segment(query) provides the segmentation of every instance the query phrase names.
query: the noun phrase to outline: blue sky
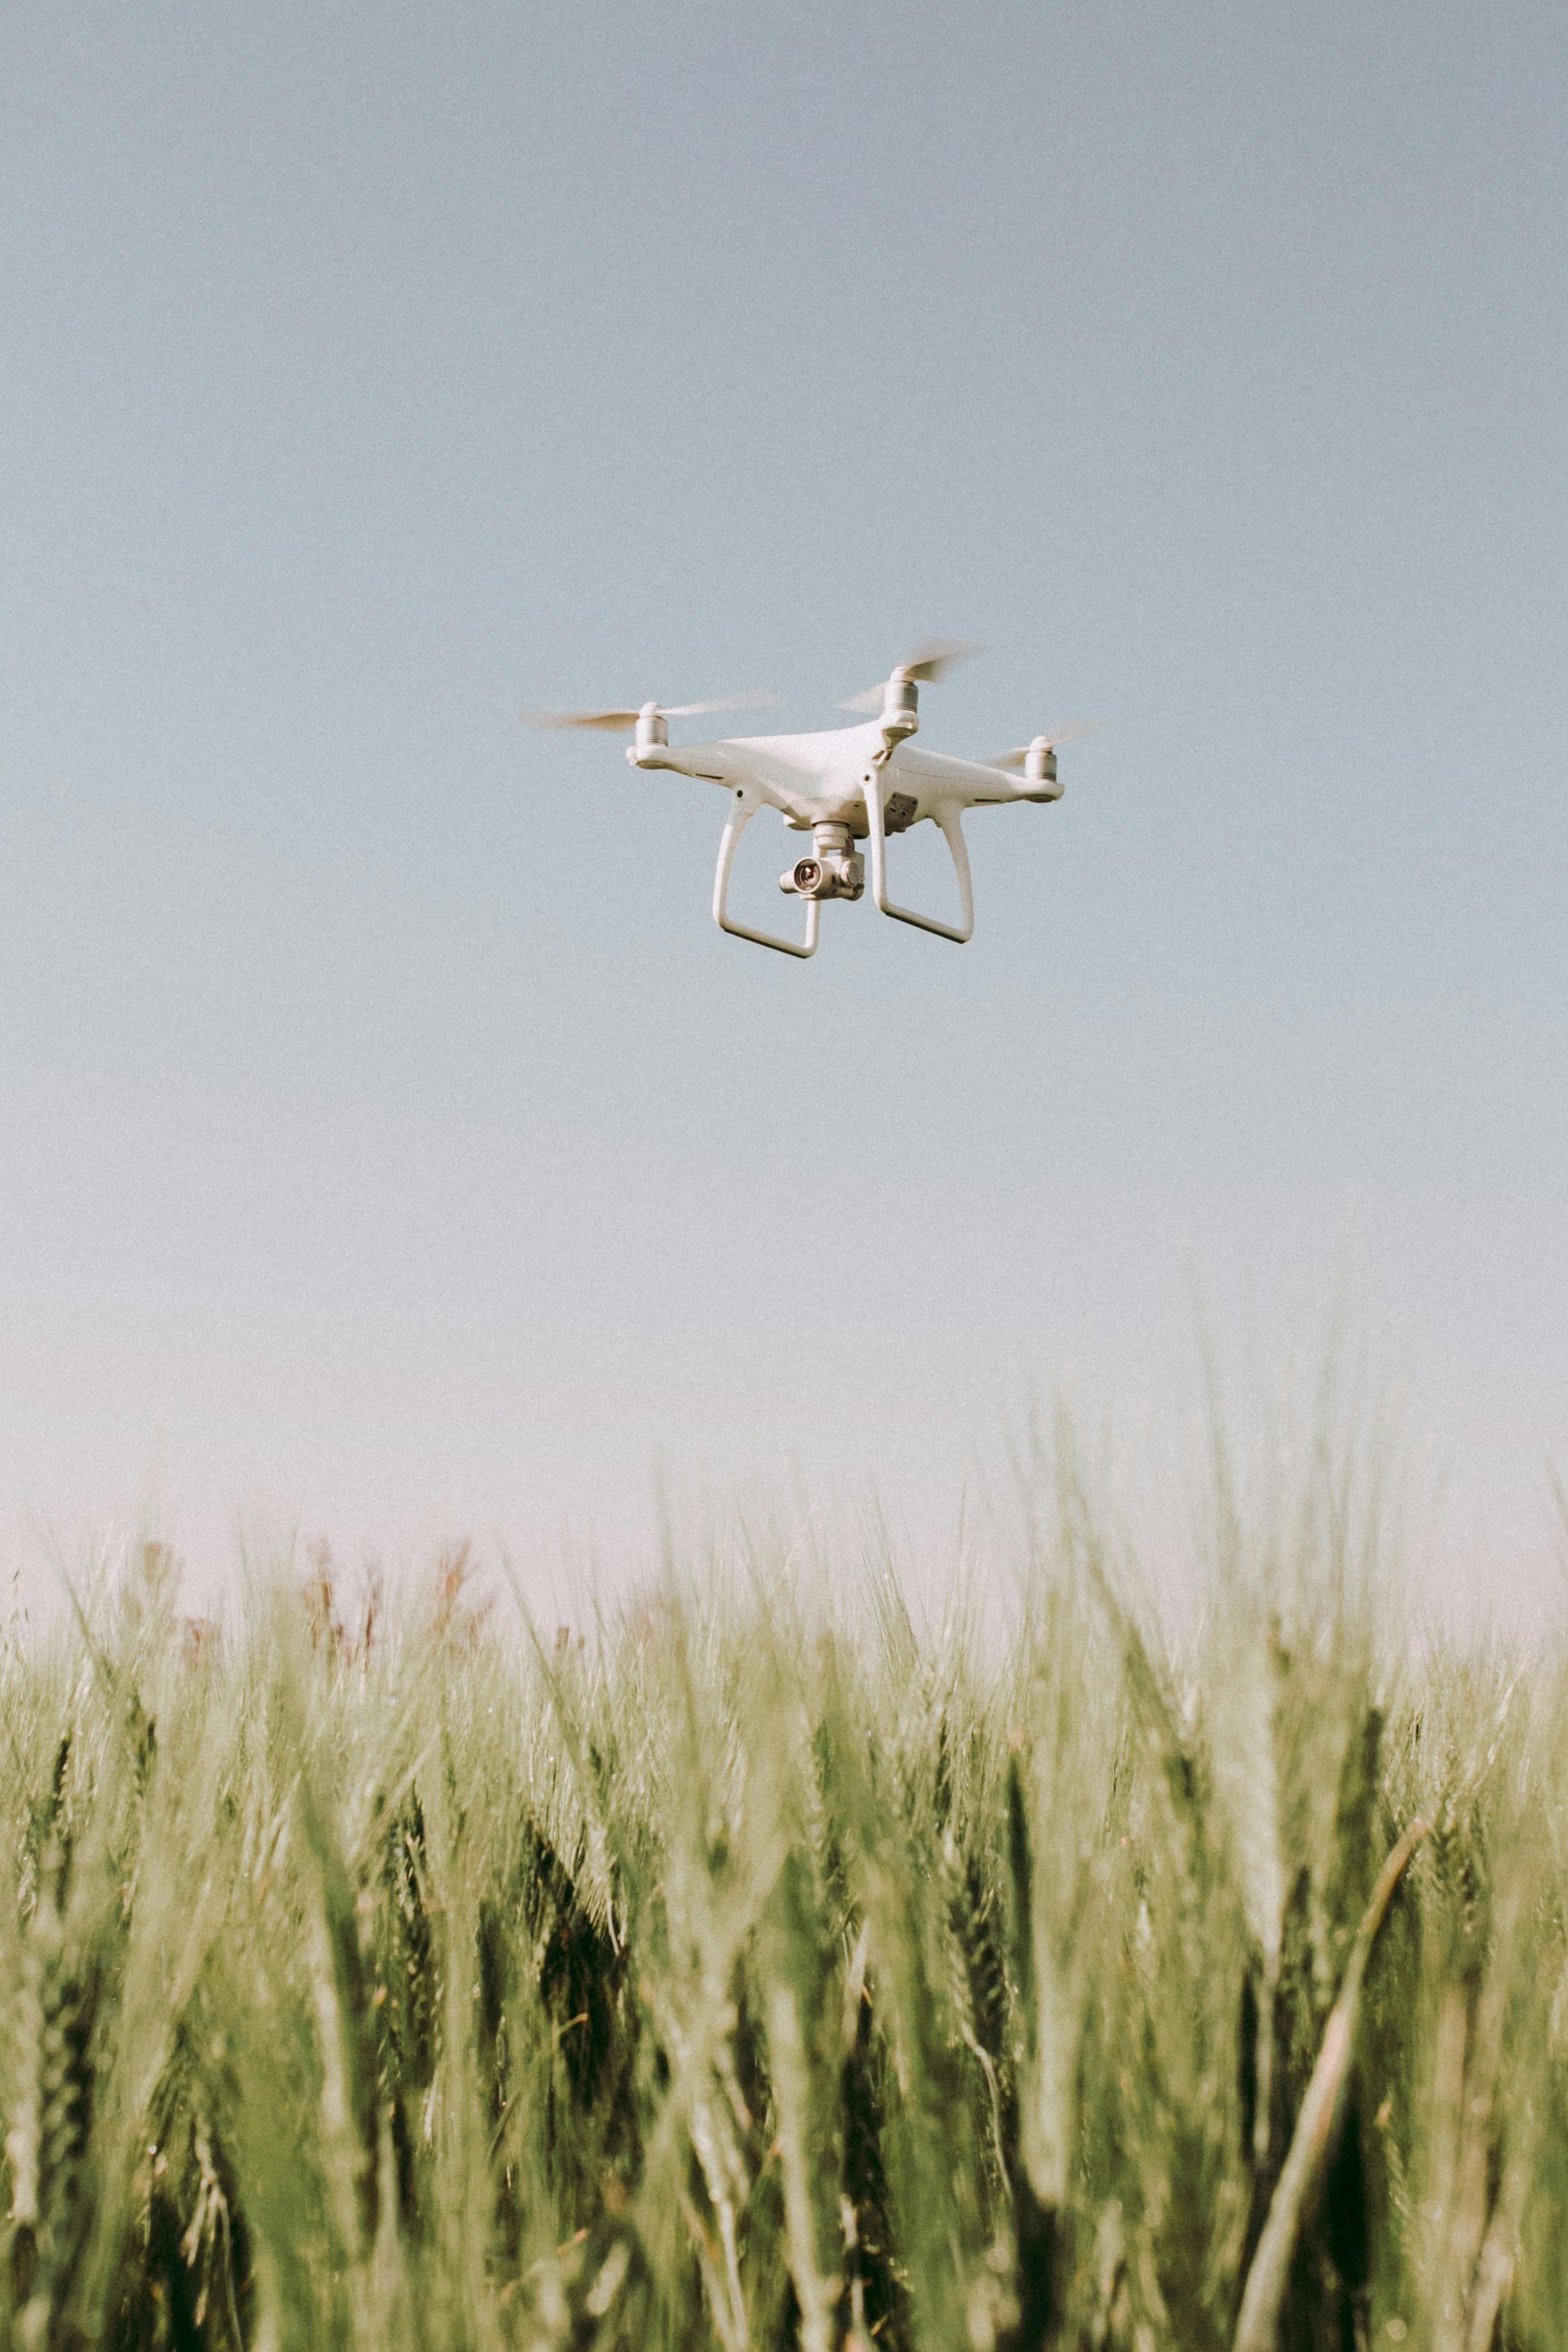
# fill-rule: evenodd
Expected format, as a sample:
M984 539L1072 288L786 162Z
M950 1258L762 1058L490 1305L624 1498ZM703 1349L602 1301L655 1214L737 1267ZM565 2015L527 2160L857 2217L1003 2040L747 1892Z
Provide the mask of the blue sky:
M657 1475L681 1494L882 1491L924 1538L952 1526L966 1473L1031 1387L1064 1387L1136 1450L1190 1395L1199 1297L1246 1419L1278 1359L1318 1347L1333 1301L1407 1393L1448 1572L1489 1583L1547 1550L1544 1460L1568 1456L1568 1095L1563 794L1568 28L1550 5L1040 6L306 6L16 8L0 110L0 255L9 351L0 383L0 1528L10 1558L149 1514L216 1555L240 1521L415 1550L444 1535L636 1549ZM614 740L525 734L519 707L774 688L785 726L818 724L926 631L984 639L990 652L923 700L927 740L977 754L1083 710L1111 723L1063 759L1064 803L971 820L980 929L962 951L842 907L808 967L721 940L706 913L720 798L701 783L629 774ZM752 837L754 905L782 863Z

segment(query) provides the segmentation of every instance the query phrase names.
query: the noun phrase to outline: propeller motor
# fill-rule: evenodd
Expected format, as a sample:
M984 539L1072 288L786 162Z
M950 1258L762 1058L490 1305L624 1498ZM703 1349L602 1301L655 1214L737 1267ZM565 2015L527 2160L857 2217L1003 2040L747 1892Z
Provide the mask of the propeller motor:
M889 752L894 745L919 731L919 684L935 682L982 648L968 641L933 639L924 641L883 680L841 706L847 710L879 715L883 736Z
M778 697L767 692L750 693L693 702L683 706L663 706L651 699L638 708L607 709L559 712L527 711L521 714L526 724L540 729L585 729L633 735L635 739L630 756L635 763L639 754L657 749L668 749L668 719L702 716L715 713L776 707Z
M1021 796L1044 803L1059 799L1063 789L1058 780L1056 755L1057 746L1065 741L1082 739L1098 731L1102 721L1080 720L1068 721L1053 729L1048 734L1038 734L1028 743L994 756L986 764L1006 770L1021 771L1026 785L1037 787Z

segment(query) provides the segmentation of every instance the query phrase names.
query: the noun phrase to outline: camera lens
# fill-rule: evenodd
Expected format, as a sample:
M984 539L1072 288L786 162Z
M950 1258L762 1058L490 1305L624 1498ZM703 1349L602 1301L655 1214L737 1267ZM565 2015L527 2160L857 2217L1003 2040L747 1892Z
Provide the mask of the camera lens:
M798 862L794 870L794 878L797 890L805 892L816 888L822 879L822 867L816 859L806 858Z

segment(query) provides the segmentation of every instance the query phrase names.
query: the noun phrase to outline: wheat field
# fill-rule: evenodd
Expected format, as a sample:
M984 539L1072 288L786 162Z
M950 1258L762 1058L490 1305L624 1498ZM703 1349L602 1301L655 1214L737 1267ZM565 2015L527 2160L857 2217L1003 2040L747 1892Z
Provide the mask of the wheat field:
M314 1571L255 1580L225 1627L184 1619L156 1546L65 1631L5 1647L0 1783L12 1892L0 1911L0 2119L5 2146L0 2341L21 2347L920 2347L920 2352L1203 2352L1224 2346L1466 2352L1568 2343L1568 1657L1412 1635L1331 1464L1265 1538L1218 1509L1201 1607L1163 1633L1070 1476L1013 1578L1018 1608L1005 1638L982 1638L961 1611L923 1630L874 1563L849 1602L806 1602L765 1555L721 1584L668 1585L584 1638L476 1601L461 1558L394 1608Z

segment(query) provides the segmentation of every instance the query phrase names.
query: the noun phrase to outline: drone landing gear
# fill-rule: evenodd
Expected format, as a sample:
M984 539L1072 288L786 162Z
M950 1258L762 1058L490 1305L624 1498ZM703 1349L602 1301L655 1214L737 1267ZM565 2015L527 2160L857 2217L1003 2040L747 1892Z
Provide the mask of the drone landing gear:
M822 899L836 897L858 899L864 888L862 861L853 853L848 825L822 824L814 827L814 856L801 861L781 879L781 887L805 900L805 937L800 942L781 938L733 921L727 913L728 890L739 840L752 818L766 803L763 794L743 787L735 791L719 853L713 896L714 921L728 934L804 961L816 951ZM967 943L974 930L971 869L958 807L940 805L931 813L948 844L960 894L960 922L956 927L895 904L887 893L886 843L888 830L903 831L908 822L899 794L885 802L882 770L872 767L862 780L868 824L872 897L879 912L955 943Z
M802 960L814 955L817 945L820 908L816 898L806 898L804 941L795 942L753 929L729 919L726 909L729 882L740 837L763 802L761 797L742 789L736 792L720 848L714 885L713 913L717 926L729 934Z
M879 912L959 944L968 942L973 931L973 909L971 869L958 807L941 804L931 813L948 844L959 887L962 927L954 927L893 904L888 895L886 873L886 838L889 814L883 798L884 777L881 766L873 764L862 780L868 814L872 896Z

